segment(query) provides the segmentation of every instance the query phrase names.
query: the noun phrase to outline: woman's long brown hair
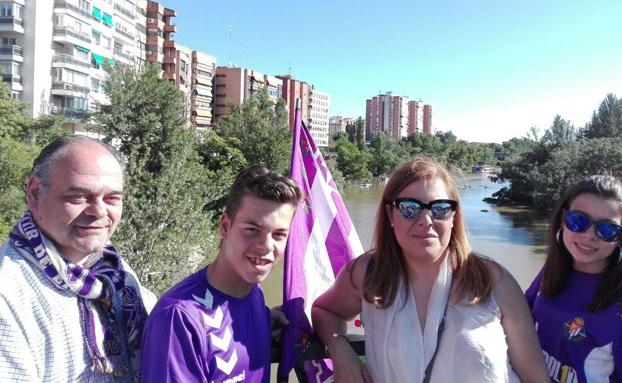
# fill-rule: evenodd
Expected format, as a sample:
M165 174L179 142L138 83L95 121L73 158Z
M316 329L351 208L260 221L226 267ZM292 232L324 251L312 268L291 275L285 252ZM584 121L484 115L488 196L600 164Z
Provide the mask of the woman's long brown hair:
M394 171L386 185L377 212L372 249L368 252L370 258L365 275L363 286L364 299L379 308L385 308L393 305L400 283L407 298L411 287L408 282L407 267L402 250L398 243L390 223L386 208L391 205L400 192L413 182L420 180L441 179L446 186L449 198L459 201L454 216L454 222L449 243L450 255L454 257L452 300L455 304L470 292L470 304L488 299L492 291L492 282L490 274L483 260L472 253L467 238L463 214L457 189L449 172L437 161L424 157L415 157L401 165Z

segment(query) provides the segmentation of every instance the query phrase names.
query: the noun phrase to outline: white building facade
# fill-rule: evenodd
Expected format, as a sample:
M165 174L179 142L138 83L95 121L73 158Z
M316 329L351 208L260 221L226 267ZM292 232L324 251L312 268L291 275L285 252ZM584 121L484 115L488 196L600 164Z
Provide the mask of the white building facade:
M318 147L328 147L329 137L329 119L330 97L327 93L319 91L312 86L308 95L308 128L315 142Z
M144 31L145 20L144 11L146 0L0 0L0 63L3 80L10 85L13 97L29 103L28 113L34 117L47 114L62 114L67 123L78 122L86 118L86 113L98 102L106 102L101 89L106 75L103 68L106 62L114 66L118 62L136 66L141 54L138 41L140 27Z

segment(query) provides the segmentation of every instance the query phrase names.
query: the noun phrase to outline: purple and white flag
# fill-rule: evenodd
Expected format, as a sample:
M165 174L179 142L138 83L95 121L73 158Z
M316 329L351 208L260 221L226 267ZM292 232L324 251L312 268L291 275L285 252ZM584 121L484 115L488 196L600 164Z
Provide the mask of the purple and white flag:
M322 155L302 121L300 110L296 110L291 165L291 177L301 186L305 198L298 206L291 225L284 261L283 310L290 322L283 333L282 354L278 375L280 379L285 379L297 361L293 351L293 345L313 333L310 321L311 308L315 299L332 285L338 272L352 259L363 253L363 248L332 177ZM308 382L321 383L332 380L332 364L328 361L309 361L304 364Z

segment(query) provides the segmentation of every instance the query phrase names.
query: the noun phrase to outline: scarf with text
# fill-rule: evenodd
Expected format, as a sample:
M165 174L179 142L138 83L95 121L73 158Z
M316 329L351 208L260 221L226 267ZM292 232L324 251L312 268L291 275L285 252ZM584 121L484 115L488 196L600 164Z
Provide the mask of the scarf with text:
M14 226L9 236L11 242L21 255L35 267L41 270L58 289L75 294L78 299L81 325L88 352L92 362L92 369L116 377L122 377L131 372L134 380L139 380L140 344L143 326L146 319L147 313L140 297L140 287L135 278L124 271L122 262L113 245L108 243L96 260L90 267L69 262L60 255L52 243L43 236L29 211L26 211ZM121 314L123 323L118 323L116 309L112 303L115 298L122 300ZM129 366L124 361L122 349L126 343L129 354Z

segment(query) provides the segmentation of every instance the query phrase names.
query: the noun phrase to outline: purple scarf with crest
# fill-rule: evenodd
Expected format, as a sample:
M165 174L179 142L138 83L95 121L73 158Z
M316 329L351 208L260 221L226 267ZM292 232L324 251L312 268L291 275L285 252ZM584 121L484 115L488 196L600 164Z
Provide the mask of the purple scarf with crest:
M140 297L139 285L133 277L124 271L121 259L113 245L109 243L103 250L100 258L88 268L66 261L43 236L29 211L26 211L14 226L9 238L12 244L25 259L42 271L57 288L75 294L78 299L81 325L88 352L92 362L92 369L116 377L124 377L131 374L134 381L139 381L140 344L143 327L147 313ZM121 299L121 316L111 302ZM128 352L126 358L121 350L127 345ZM123 318L119 324L118 316Z

